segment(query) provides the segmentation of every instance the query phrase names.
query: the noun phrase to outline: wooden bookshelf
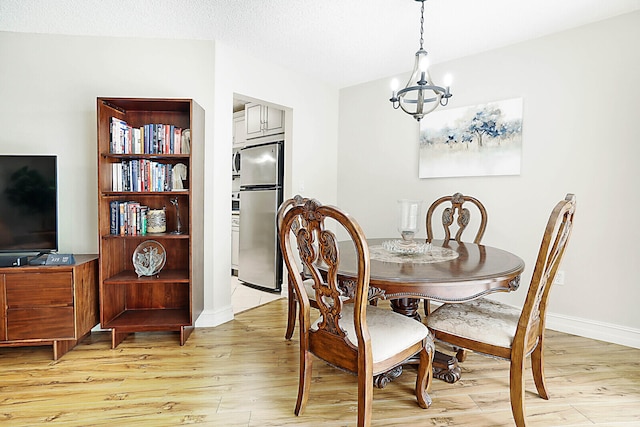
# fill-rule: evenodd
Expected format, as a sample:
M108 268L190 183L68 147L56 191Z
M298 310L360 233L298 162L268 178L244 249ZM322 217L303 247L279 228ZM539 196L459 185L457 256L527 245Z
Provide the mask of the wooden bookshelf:
M140 332L173 331L179 332L181 346L185 343L193 329L195 321L203 310L204 288L203 268L204 200L203 180L204 168L204 111L194 100L187 99L97 98L98 177L99 260L100 320L102 328L111 329L113 349L131 333ZM112 117L125 122L132 128L142 128L146 125L160 124L190 131L189 151L176 153L170 150L160 153L136 152L113 152ZM186 165L187 177L182 181L183 189L173 190L170 181L165 181L164 191L123 191L113 186L118 163L147 160L155 162L169 171L178 163ZM150 209L166 209L166 233L143 234L142 228L123 235L111 233L111 205L112 201L123 202L135 202ZM137 246L148 240L155 240L165 248L166 260L164 267L154 276L139 276L135 271L133 256ZM177 198L182 234L172 234L177 228L177 216L171 200ZM171 180L171 176L162 174L163 179ZM139 214L133 217L141 224ZM176 139L172 144L182 143Z

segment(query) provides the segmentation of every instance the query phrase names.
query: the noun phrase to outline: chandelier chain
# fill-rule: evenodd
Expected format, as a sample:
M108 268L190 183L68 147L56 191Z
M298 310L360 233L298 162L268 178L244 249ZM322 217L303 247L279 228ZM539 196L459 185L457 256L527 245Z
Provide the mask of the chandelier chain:
M424 16L424 1L422 1L421 10L420 30L420 49L423 49L423 43L424 41L423 36Z

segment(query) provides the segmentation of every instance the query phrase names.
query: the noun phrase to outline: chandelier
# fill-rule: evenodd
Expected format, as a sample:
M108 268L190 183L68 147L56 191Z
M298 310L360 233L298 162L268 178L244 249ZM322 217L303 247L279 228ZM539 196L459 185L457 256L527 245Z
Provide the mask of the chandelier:
M423 49L424 6L425 0L414 0L422 3L421 9L420 32L420 49L416 52L414 68L405 88L398 91L398 83L397 79L393 79L392 84L392 96L390 99L394 109L400 108L405 112L412 115L418 122L427 114L433 111L440 105L444 106L448 104L448 100L452 95L450 91L450 76L445 77L445 87L434 85L428 70L428 66L427 51Z

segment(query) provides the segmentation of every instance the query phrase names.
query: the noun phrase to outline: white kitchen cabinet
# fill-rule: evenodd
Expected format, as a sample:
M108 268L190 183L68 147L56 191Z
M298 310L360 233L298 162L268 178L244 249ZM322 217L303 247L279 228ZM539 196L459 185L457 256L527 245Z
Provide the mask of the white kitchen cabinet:
M232 246L231 263L232 273L237 274L239 266L238 267L239 253L239 213L232 213Z
M233 147L242 147L246 144L247 136L245 121L245 111L240 111L233 114Z
M250 139L265 136L284 133L284 111L276 108L260 104L250 103L245 106L246 139Z

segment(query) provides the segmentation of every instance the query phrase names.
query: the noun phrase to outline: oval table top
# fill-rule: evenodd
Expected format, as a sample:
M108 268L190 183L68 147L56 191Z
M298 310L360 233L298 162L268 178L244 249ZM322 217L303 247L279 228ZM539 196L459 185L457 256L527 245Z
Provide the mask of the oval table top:
M382 243L391 239L367 239L370 250L371 266L370 286L381 290L385 299L409 298L426 298L434 301L454 303L468 301L493 292L508 292L518 288L521 274L525 266L524 261L519 257L505 250L475 243L450 241L445 245L442 240L434 240L432 244L435 249L441 248L450 249L458 253L456 258L429 262L421 262L412 255L395 256L393 260L378 257ZM338 273L341 280L350 280L356 277L356 259L351 241L339 242L340 260Z

